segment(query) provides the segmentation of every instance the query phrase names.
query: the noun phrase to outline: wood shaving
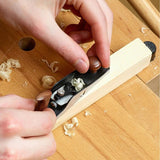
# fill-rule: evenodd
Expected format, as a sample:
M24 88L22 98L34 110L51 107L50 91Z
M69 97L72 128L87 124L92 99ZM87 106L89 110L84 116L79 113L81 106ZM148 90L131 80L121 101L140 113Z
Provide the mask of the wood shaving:
M23 85L23 87L29 86L27 85L29 84L26 80Z
M78 120L75 116L73 119L72 117L72 124L76 126L76 128L79 124Z
M8 82L11 80L10 75L12 72L12 70L10 69L15 68L21 68L21 66L18 60L12 59L8 59L7 62L3 62L0 66L0 79L5 80Z
M78 91L82 90L82 89L85 84L83 80L84 79L78 78L73 78L71 81L72 86L74 86L76 91Z
M77 118L75 116L73 119L72 117L72 121L71 119L72 123L68 123L64 124L63 129L64 127L64 133L65 135L70 137L75 136L75 132L73 132L76 127L78 127L79 123Z
M21 68L21 66L18 60L13 59L9 59L8 58L7 63L10 68Z
M42 62L47 63L45 64L49 67L47 68L50 68L53 73L56 73L59 69L60 68L56 65L60 63L58 61L54 61L49 64L49 63L46 59L42 59L41 58Z
M90 116L93 114L88 111L85 111L84 115L86 116L84 117Z
M149 30L149 28L143 27L141 27L141 32L144 33L145 33L145 30Z
M131 95L133 94L128 94L129 97L133 96Z
M68 9L63 9L62 7L61 12L70 12L72 10Z
M51 89L54 85L56 83L56 79L52 76L46 75L44 77L43 75L41 82L42 80L42 86L46 89Z

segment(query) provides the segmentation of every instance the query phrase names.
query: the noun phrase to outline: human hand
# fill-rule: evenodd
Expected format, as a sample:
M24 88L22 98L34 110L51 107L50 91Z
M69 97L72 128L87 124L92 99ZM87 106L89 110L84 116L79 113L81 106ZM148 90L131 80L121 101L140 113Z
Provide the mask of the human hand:
M32 99L27 99L14 95L9 95L7 96L0 97L0 160L30 160L28 159L38 160L46 158L50 156L55 152L56 146L53 136L51 131L56 120L55 114L52 110L48 108L41 111L34 111L36 103L36 101Z
M0 1L0 17L4 19L13 26L20 29L24 30L31 34L56 50L69 62L76 67L79 72L84 73L88 70L89 66L88 56L97 56L100 60L103 67L109 67L110 46L111 40L112 26L113 16L111 11L104 0L46 0L48 1L40 0L15 0L17 1L9 0ZM59 28L55 20L56 17L61 8L70 8L72 12L81 17L83 17L78 25L73 24L66 28L66 34ZM95 43L89 50L86 55L79 45L76 43L81 43L90 41L95 40Z

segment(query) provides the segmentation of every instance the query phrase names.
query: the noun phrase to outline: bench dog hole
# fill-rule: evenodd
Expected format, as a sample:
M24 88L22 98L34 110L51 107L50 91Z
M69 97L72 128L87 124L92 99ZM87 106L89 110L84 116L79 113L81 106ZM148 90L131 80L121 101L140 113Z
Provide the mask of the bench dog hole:
M26 38L22 38L19 42L19 46L22 50L26 51L30 51L35 48L36 42L35 44L35 40L30 37L24 37Z

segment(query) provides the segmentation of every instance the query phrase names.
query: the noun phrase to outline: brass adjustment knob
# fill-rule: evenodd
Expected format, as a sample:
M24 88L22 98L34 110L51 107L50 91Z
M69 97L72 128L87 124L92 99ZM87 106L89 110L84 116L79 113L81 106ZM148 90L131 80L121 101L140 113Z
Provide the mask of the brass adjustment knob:
M97 57L93 56L91 56L90 58L89 56L89 60L90 68L89 66L90 71L94 73L101 68L101 63Z
M35 109L37 111L41 111L45 109L45 107L46 109L50 100L50 98L52 94L53 93L49 90L47 90L45 91L40 93L36 98L37 103Z

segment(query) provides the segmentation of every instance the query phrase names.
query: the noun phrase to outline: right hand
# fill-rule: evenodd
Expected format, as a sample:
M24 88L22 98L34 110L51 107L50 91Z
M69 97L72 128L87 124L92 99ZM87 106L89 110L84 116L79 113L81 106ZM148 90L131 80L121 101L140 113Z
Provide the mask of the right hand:
M80 72L83 73L87 72L89 65L88 56L94 56L98 57L102 64L102 66L106 68L109 67L110 47L111 40L112 28L113 17L112 12L105 1L106 0L15 0L0 0L0 18L3 19L14 27L14 28L19 29L31 34L45 43L52 48L57 51ZM66 29L66 33L63 32L56 23L55 19L59 11L60 13L61 8L70 8L72 12L76 14L81 17L81 22L78 24L73 24L69 25ZM96 42L89 50L86 54L83 49L77 44L91 41L92 39Z
M30 160L28 159L38 160L46 158L50 156L54 153L56 148L56 144L51 131L55 123L56 119L55 113L51 109L47 108L42 111L34 111L36 103L36 101L32 99L27 99L14 95L8 95L0 97L0 160Z

